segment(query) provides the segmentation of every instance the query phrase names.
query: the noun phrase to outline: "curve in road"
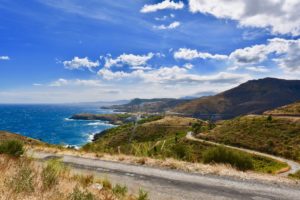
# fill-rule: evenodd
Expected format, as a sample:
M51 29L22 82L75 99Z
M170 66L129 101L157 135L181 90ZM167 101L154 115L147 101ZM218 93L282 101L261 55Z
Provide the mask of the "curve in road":
M192 133L191 131L187 133L186 137L188 140L200 142L209 144L217 146L219 146L221 145L231 149L239 150L245 152L257 155L262 156L283 162L287 163L290 167L291 168L287 171L279 174L282 176L287 176L290 174L295 173L300 170L300 164L292 160L287 159L264 153L256 151L243 148L237 147L232 146L218 143L210 141L200 139L193 136L193 131Z

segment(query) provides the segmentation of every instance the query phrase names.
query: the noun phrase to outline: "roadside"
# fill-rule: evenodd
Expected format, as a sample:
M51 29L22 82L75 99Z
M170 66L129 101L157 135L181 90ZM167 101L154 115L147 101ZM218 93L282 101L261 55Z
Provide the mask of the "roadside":
M107 161L90 158L85 158L77 156L65 155L61 155L52 153L32 152L32 157L42 160L46 160L51 158L58 157L65 163L69 165L73 168L95 174L101 176L108 176L110 180L126 183L130 190L136 190L140 187L142 187L149 192L151 199L175 199L173 200L182 199L298 199L300 193L299 186L287 182L283 184L274 183L255 180L244 179L240 179L232 177L208 174L192 173L188 173L176 170L171 170L130 164L111 161Z

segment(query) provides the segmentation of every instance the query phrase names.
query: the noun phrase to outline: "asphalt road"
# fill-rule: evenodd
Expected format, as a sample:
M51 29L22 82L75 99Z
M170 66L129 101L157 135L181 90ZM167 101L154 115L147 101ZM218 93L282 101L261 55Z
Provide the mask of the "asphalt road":
M170 199L175 200L202 200L220 199L225 200L229 199L252 200L261 200L278 199L287 200L289 199L300 200L300 186L292 186L267 183L251 180L252 181L228 177L224 177L212 175L202 175L194 173L189 173L173 170L169 170L144 166L127 164L109 161L104 161L97 159L85 158L67 155L59 156L55 154L39 152L33 152L32 156L37 159L44 160L50 159L56 157L60 157L64 163L69 165L76 170L95 174L96 176L107 177L114 183L126 184L130 191L137 191L140 187L149 192L151 199L160 200L166 200Z

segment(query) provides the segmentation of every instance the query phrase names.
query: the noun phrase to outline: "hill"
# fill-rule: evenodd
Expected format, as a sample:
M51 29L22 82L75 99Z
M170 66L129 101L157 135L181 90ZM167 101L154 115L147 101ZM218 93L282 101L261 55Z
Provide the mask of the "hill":
M199 138L216 142L259 151L281 156L289 159L293 159L300 162L300 148L299 144L300 140L300 119L298 118L293 119L282 117L277 117L261 116L252 115L240 117L230 120L223 121L218 124L217 127L210 131L198 134Z
M141 99L137 98L132 100L129 103L121 105L117 105L102 107L103 108L109 109L113 109L119 112L141 112L156 113L160 113L171 109L180 104L189 102L191 100L183 99L161 98L149 99Z
M175 112L193 116L193 117L208 118L212 116L223 119L227 119L242 115L251 114L260 114L268 110L276 108L288 104L293 103L300 100L300 80L287 80L271 78L264 78L266 79L252 80L240 85L239 86L213 96L199 98L176 106L172 111Z
M286 116L299 116L300 118L300 102L298 102L284 106L278 108L273 110L264 112L265 115L277 115L281 116L279 115Z
M4 131L0 131L0 143L1 141L12 140L17 140L21 141L25 144L30 145L39 145L46 144L38 140L27 137L17 134L11 133Z
M142 121L136 126L132 123L122 125L102 132L96 135L94 142L87 144L83 147L83 150L93 152L104 152L112 154L127 154L142 157L139 164L143 164L145 157L151 157L160 159L171 158L192 162L205 162L206 152L210 152L215 150L215 147L209 144L201 143L187 139L186 135L188 131L196 129L206 130L206 131L210 129L210 123L205 122L198 119L174 116L168 116L159 118L156 116ZM286 164L275 161L271 159L253 155L238 151L232 154L242 158L249 158L253 164L253 170L255 171L267 173L276 173L281 169L286 167ZM226 152L228 151L225 147Z

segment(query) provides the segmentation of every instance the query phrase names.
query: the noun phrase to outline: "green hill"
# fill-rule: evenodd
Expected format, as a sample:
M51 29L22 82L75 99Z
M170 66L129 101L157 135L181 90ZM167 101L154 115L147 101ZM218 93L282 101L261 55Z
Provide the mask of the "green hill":
M160 118L154 118L142 121L135 127L133 123L123 125L105 131L97 135L95 141L84 146L83 150L94 152L105 152L115 154L117 153L133 155L141 157L152 157L160 159L171 158L192 162L206 162L205 156L211 152L212 152L216 149L211 145L189 140L185 137L188 131L197 129L202 131L209 130L212 126L208 123L197 119L191 118L171 116ZM258 156L254 156L250 154L233 150L229 150L225 148L230 154L235 156L235 158L231 158L231 162L235 162L240 159L250 159L253 165L253 170L255 171L271 173L275 173L283 168L287 168L286 164Z
M198 134L200 138L217 142L231 145L255 150L281 156L299 161L300 161L300 120L279 117L257 116L246 116L242 117L239 117L232 120L223 121L214 129L210 131L204 133Z

